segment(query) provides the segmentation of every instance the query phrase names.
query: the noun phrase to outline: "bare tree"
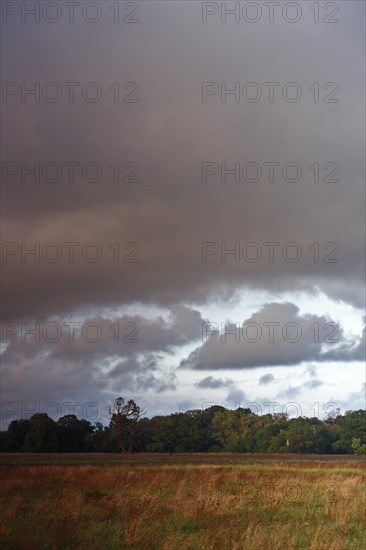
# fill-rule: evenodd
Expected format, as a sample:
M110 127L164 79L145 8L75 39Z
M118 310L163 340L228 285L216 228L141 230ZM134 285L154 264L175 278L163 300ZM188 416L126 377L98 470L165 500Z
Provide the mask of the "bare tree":
M143 435L144 423L140 421L147 412L143 410L131 399L126 402L122 397L118 397L109 408L110 428L118 448L122 452L126 452L130 453L135 450L139 439Z

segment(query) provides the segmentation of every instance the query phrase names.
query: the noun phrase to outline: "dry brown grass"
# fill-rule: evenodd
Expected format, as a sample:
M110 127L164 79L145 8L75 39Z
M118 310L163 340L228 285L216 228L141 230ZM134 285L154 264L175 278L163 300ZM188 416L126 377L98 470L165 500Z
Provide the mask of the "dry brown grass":
M183 463L161 464L141 464L139 457L136 463L113 464L83 465L3 465L1 471L2 496L0 537L2 548L21 549L130 549L207 549L288 550L305 548L312 550L362 550L366 548L365 534L366 479L364 462L290 462L278 461L223 465L219 457L218 464Z

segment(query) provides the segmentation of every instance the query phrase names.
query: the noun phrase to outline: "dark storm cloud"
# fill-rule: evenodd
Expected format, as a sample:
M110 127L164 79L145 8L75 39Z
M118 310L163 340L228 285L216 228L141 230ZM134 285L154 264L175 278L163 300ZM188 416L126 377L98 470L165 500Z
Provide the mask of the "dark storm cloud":
M159 393L169 390L176 390L177 379L173 371L159 366L159 362L154 356L149 356L140 358L125 359L112 368L108 373L108 378L111 383L110 390L118 393L127 389L136 392L145 392L152 389Z
M279 20L272 24L221 24L219 18L204 25L201 21L201 2L172 2L140 2L139 24L113 24L110 17L93 26L77 17L74 24L21 23L14 18L2 27L2 81L32 86L56 81L64 91L61 100L55 103L10 96L1 103L2 127L2 161L13 163L19 172L2 180L2 313L3 323L48 323L80 318L80 329L89 322L101 326L102 338L92 344L77 331L72 344L66 334L57 342L27 340L26 344L10 334L2 356L2 391L4 400L27 403L48 400L109 401L117 395L158 394L156 405L166 410L178 401L180 411L195 406L194 397L178 390L178 376L188 374L171 366L187 355L186 346L200 345L180 366L199 370L297 365L305 361L350 361L363 359L365 338L345 342L341 329L339 343L322 346L308 327L330 321L322 316L299 316L295 305L268 304L248 319L255 322L298 322L304 330L297 344L282 340L222 344L214 337L202 344L203 318L190 305L231 299L243 289L271 292L280 302L282 291L322 291L335 300L343 300L359 308L364 305L365 245L364 220L364 75L364 3L342 1L339 24L314 24L309 17L294 25ZM264 96L258 103L221 101L218 93L202 103L202 82L213 82L232 88L235 83L259 82ZM207 162L214 166L257 163L263 172L259 182L235 181L232 175L222 184L219 173L202 182L202 165ZM242 390L233 388L231 379L206 376L194 386L194 391L227 388L230 403L246 400ZM139 314L112 314L138 302L140 307L157 304L166 308L171 315L152 318ZM138 103L113 102L117 81L124 99L124 83L138 83ZM294 104L283 100L281 89L287 81L301 84L302 99ZM93 81L103 90L100 102L86 102L80 94L84 84ZM283 180L282 167L293 161L301 167L302 175L297 184ZM41 170L49 162L62 167L61 181L48 182ZM338 103L323 103L327 81L339 86ZM99 181L91 182L82 169L89 163L96 163L102 172ZM30 170L39 161L41 169L39 184L29 173L21 183L22 164ZM274 103L267 102L265 82L279 82ZM75 103L65 99L66 82L77 82ZM253 243L260 253L256 262L245 257L246 243ZM274 182L268 182L267 162L280 163ZM123 341L130 331L126 326L138 326L139 342ZM294 243L300 253L297 262L288 259L287 243ZM339 166L338 183L323 181L334 166ZM207 242L216 251L202 262L202 244ZM318 81L321 101L314 104L311 85ZM71 182L66 167L69 162L78 163ZM269 258L267 242L275 243L274 259ZM172 392L174 399L161 400L161 392ZM132 169L138 181L123 181ZM274 377L267 373L258 383L270 383ZM320 382L309 380L302 387L311 389ZM121 328L117 342L111 324ZM359 393L348 400L360 404ZM314 179L319 162L319 183ZM75 257L70 257L70 245L74 246ZM301 389L288 387L289 395ZM115 183L117 162L120 180Z
M238 323L227 321L220 330L216 330L216 326L209 325L210 330L206 330L207 337L203 344L192 352L189 357L181 362L181 367L200 370L211 369L248 369L265 366L295 365L307 361L322 361L327 359L344 360L344 348L353 349L351 345L343 344L343 332L342 328L325 317L312 315L299 315L299 310L297 306L291 303L280 304L272 303L264 306L249 318ZM328 346L334 346L336 350L321 353L325 341ZM347 360L354 360L357 356L353 351L348 353Z
M195 341L201 329L202 319L198 312L184 307L174 307L167 319L160 317L153 319L145 318L141 315L129 315L108 318L96 317L85 319L72 329L72 324L79 321L54 319L39 325L39 332L31 333L35 328L35 323L29 323L26 327L28 334L20 327L14 335L10 335L11 326L2 325L2 341L5 346L2 356L2 391L8 401L31 401L77 399L82 388L83 393L90 396L114 394L129 390L133 392L145 391L152 389L159 393L176 387L177 379L173 369L164 365L162 354L166 353L172 356L176 349Z
M31 178L22 185L17 177L1 184L6 210L3 240L16 243L57 242L65 251L64 242L97 242L103 251L99 262L89 264L79 253L74 263L64 254L58 263L34 262L31 255L23 262L19 252L2 264L4 286L3 319L39 318L79 309L135 302L171 304L206 300L245 287L276 291L320 288L331 296L362 306L364 269L363 142L364 83L359 68L362 64L362 2L342 3L342 17L338 25L315 25L305 20L294 26L281 22L271 25L202 24L200 2L142 3L140 24L120 26L112 24L35 25L7 24L4 33L8 60L3 69L3 80L21 82L98 82L104 90L101 102L22 103L14 96L2 105L4 130L3 160L18 162L99 162L103 168L103 177L98 183L83 182L79 171L74 183L34 183ZM293 104L280 99L274 103L222 103L216 97L203 104L200 98L202 81L249 82L300 82L305 99ZM201 183L202 162L254 162L297 162L303 169L303 178L294 185L283 181L233 184L231 180L222 185L218 178ZM258 262L234 262L231 255L222 263L219 253L202 264L201 247L206 240L233 248L234 243L258 242L264 254ZM339 104L312 103L309 87L313 82L339 82ZM139 104L113 103L110 87L115 81L139 83ZM309 169L314 163L336 162L340 168L339 183L313 183ZM118 160L122 165L132 161L139 165L139 183L112 183L110 166ZM138 263L115 263L111 246L118 241L122 245L132 241L139 245ZM295 241L301 246L302 256L296 264L283 260L282 252L284 244ZM274 262L267 261L262 243L272 241L280 243ZM337 263L323 263L332 248L322 249L330 241L338 246ZM320 260L314 259L313 243L320 243Z
M146 318L141 315L128 315L106 318L101 316L89 317L81 321L73 319L52 318L42 323L35 321L19 325L13 324L3 324L1 328L2 344L8 344L2 355L4 361L16 362L17 360L47 353L48 357L70 361L87 360L95 360L103 356L117 356L121 353L131 355L160 351L173 352L174 347L178 347L199 339L203 320L199 312L182 306L176 306L170 311L167 320L161 316L152 319Z

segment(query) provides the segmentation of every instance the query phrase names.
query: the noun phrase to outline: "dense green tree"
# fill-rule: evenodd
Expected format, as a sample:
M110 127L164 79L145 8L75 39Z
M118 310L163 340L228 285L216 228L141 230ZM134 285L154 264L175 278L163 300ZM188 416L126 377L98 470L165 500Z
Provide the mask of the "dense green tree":
M273 417L270 415L265 415L270 417L265 425L257 432L256 439L256 450L261 453L272 452L279 452L279 448L277 451L269 451L271 446L272 442L281 431L286 429L288 425L288 422L285 415L274 415Z
M45 413L35 413L30 419L30 430L25 437L24 444L24 451L31 452L53 452L59 450L59 444L57 434L57 424Z
M277 434L272 436L267 452L270 453L282 453L289 452L288 450L287 443L288 439L287 438L287 426L279 430Z
M215 405L202 410L197 411L196 417L197 429L197 452L207 452L218 451L222 449L221 445L219 444L215 435L213 424L212 424L215 414L221 411L225 410L224 407Z
M10 423L8 429L8 434L10 438L14 441L15 449L13 450L23 450L24 446L24 441L26 436L31 429L31 424L30 420L24 420L15 420Z
M332 451L332 436L322 422L316 418L297 417L288 421L288 426L286 430L280 431L278 435L280 444L277 448L277 452L302 453L328 453ZM276 446L276 442L272 441L270 448L272 451Z
M352 449L353 449L355 454L358 455L366 455L366 445L365 443L361 443L361 439L359 438L353 438L352 445Z
M283 414L275 414L257 415L249 409L241 409L232 410L216 406L203 410L199 409L176 413L165 416L156 416L150 419L143 417L144 411L132 400L127 401L118 397L110 408L110 426L103 426L100 422L93 425L85 420L80 420L74 415L63 416L56 423L44 413L37 413L28 420L16 420L11 422L6 432L0 432L0 450L4 452L24 451L43 452L80 452L84 451L99 452L139 452L143 451L169 453L178 452L210 452L224 451L244 453L347 453L364 454L366 450L366 410L348 411L342 416L337 410L322 421L317 418L300 417L289 419Z
M222 449L215 437L212 420L216 412L225 408L214 406L203 410L199 409L186 411L185 413L174 413L168 416L157 416L148 421L147 436L147 450L154 452L199 452L216 451Z
M344 416L338 417L336 426L338 438L332 445L334 452L350 454L354 452L352 445L354 437L362 439L360 440L366 443L366 410L359 410L355 411L347 411Z
M231 452L254 452L256 445L255 434L255 430L256 421L258 417L248 409L239 408L235 410L226 410L217 412L214 416L212 421L214 429L215 436L222 446L224 450Z
M24 449L19 447L14 439L9 433L8 431L1 431L0 434L0 452L14 452L21 451Z
M113 440L110 428L108 426L104 426L98 421L93 428L93 432L86 435L85 442L86 450L92 452L113 452L115 449L115 443Z
M156 416L149 420L146 432L146 444L148 452L172 453L176 451L176 448L179 437L177 429L177 422L173 415L168 416Z
M93 433L93 427L91 423L84 419L79 419L74 415L70 414L62 417L57 422L57 432L59 443L59 450L62 452L82 452L88 449L86 440L87 436Z

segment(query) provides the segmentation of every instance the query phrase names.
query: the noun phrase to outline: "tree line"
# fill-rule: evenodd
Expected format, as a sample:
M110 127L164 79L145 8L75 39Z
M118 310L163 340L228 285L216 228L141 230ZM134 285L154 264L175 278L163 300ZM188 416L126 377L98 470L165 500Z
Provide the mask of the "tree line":
M305 417L290 418L285 414L272 414L258 415L248 408L228 409L218 406L147 418L144 411L132 400L126 401L119 396L109 408L109 424L105 426L99 422L93 423L70 414L54 420L45 413L36 413L29 419L13 420L6 431L0 432L0 452L141 452L176 453L207 452L351 454L366 455L366 410L348 411L343 415L339 414L339 410L329 415L323 420Z

